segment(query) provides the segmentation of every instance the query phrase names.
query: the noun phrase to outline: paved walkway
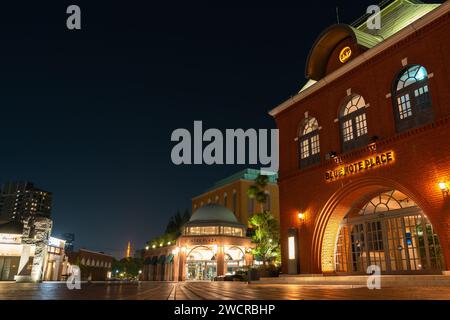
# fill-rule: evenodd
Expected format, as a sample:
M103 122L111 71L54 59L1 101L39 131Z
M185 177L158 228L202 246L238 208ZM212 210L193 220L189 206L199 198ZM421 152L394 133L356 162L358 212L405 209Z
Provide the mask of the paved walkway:
M402 288L385 287L380 290L370 290L365 287L350 285L310 285L288 284L263 284L253 283L249 284L238 282L193 282L171 283L166 282L116 283L83 283L80 290L68 290L65 283L48 283L34 284L6 282L0 282L0 300L17 299L69 299L118 299L147 300L269 300L369 300L373 299L380 300L417 299L450 300L450 287L411 287L406 290Z

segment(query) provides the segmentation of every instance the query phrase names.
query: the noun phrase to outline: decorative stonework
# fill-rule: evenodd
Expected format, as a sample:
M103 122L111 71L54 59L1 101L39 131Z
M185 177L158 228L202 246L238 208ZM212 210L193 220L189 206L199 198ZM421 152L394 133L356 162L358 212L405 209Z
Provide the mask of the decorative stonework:
M35 251L30 276L22 276L17 281L38 282L42 281L44 262L46 257L47 251L46 249L52 228L52 220L44 217L30 217L24 223L24 227L22 239L22 244L27 245L34 245ZM23 257L27 259L29 257Z

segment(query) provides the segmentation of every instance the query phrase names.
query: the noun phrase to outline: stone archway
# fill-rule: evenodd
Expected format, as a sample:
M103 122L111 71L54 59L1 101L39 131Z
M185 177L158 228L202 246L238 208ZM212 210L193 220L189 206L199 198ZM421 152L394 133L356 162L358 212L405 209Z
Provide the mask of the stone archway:
M415 194L395 181L389 179L377 177L371 178L362 178L354 181L344 186L333 194L321 209L315 222L312 243L312 250L311 255L312 257L313 269L323 273L334 273L335 269L334 262L335 243L339 228L340 223L354 203L358 201L365 196L389 189L402 192L415 202L426 214L429 207L428 203L421 195ZM432 217L428 216L432 224L436 224Z

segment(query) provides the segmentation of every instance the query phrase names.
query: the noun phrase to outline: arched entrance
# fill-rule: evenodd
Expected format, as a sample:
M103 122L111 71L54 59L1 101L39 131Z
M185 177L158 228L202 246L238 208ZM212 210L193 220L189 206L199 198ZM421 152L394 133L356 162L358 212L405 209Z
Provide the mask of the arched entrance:
M383 273L413 273L417 272L436 273L443 270L443 256L438 237L431 223L419 206L407 196L398 190L390 190L377 193L369 198L365 197L358 201L348 212L340 224L334 253L335 271L339 273L365 273L369 265L378 265Z
M385 265L389 255L390 265L384 269L392 273L427 272L438 269L446 270L441 258L441 264L434 263L438 267L433 267L433 253L436 252L435 248L425 247L422 243L427 239L428 245L438 238L432 225L436 226L435 216L428 216L427 212L433 210L425 197L418 193L412 193L406 188L395 181L381 177L358 178L343 186L331 196L321 209L315 221L311 250L312 262L312 268L314 272L333 273L343 270L341 266L345 264L349 273L360 272L368 261L377 261L381 264L383 254ZM373 215L359 215L359 211L367 205L368 213L373 206L369 202L383 193L392 192L397 192L394 196L406 202L406 198L411 201L409 206L399 207L398 202L391 200L392 212L379 212L387 199L386 195L382 196L382 200ZM348 249L345 253L346 260L338 260L340 269L336 269L336 249L340 234L347 234ZM361 243L361 234L364 234L364 251L360 256L361 266L354 271L352 263L358 260L350 254L358 253L358 249L351 249L352 233L353 231L353 245L358 245L357 240ZM372 249L381 244L383 253L376 258L376 254L370 252L380 250L369 250L368 237L379 233L381 228L382 244L374 242L372 237L370 245ZM422 256L415 255L421 247L429 252L424 264L417 261L422 261ZM401 250L398 244L396 250L405 252L384 251L385 247L395 249L394 243L403 242ZM362 227L357 225L358 220L349 220L353 218L361 218L364 222ZM406 252L410 250L409 245L418 247L407 257ZM395 230L397 224L393 224L392 219L396 218L395 223L403 223ZM349 232L342 231L345 224ZM403 267L403 262L398 260L405 260L406 268ZM439 258L443 254L437 249ZM417 238L420 231L422 238ZM373 258L368 260L371 253ZM420 264L422 269L417 270ZM369 225L369 221L375 223ZM439 238L441 242L445 238ZM413 241L412 236L416 237Z
M186 280L212 280L217 274L217 270L216 255L213 246L196 246L188 253L186 263Z
M235 274L236 272L237 271L245 266L245 256L244 252L240 247L236 246L232 246L225 251L225 259L226 269L225 274Z

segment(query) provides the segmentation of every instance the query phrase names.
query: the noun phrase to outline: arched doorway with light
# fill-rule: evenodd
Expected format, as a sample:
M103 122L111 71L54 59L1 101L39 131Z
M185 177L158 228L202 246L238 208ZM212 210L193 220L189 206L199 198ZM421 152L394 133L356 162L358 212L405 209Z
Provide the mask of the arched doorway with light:
M397 190L384 190L364 196L354 203L340 223L335 245L334 258L334 264L336 273L351 274L366 273L368 266L373 265L378 265L383 273L397 274L412 273L439 273L445 269L443 256L438 236L430 221L419 206L411 199L403 193Z
M241 248L237 246L232 246L225 249L225 263L226 265L225 270L225 274L230 275L234 275L234 274L245 266L245 254L242 248Z
M197 246L192 249L187 255L186 264L186 280L213 280L217 274L217 270L216 255L214 246Z

